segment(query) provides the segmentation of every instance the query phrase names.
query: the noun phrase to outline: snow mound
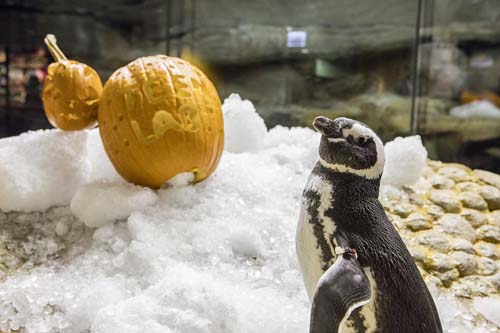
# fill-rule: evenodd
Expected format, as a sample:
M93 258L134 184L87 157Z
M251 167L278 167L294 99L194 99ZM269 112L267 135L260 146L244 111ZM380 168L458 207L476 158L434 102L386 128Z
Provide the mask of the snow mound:
M36 233L37 248L56 240L59 247L66 249L36 265L29 261L24 269L8 275L0 283L0 332L20 331L24 333L77 332L115 333L122 332L188 332L192 333L223 332L307 332L310 306L298 267L295 249L295 234L303 187L318 157L319 134L309 129L276 127L267 133L264 126L257 149L250 153L237 154L225 151L218 168L213 175L201 183L189 184L192 174L181 174L165 188L155 191L125 183L109 167L96 132L62 133L57 131L39 132L28 142L22 137L1 141L0 147L1 168L8 170L14 179L23 179L25 165L17 170L10 165L11 156L5 147L18 154L21 149L34 154L31 146L42 145L46 153L29 159L25 151L22 161L30 164L31 180L41 192L31 197L53 204L53 198L43 198L51 192L35 184L38 180L67 194L60 203L67 204L76 191L69 207L57 207L43 213L33 213L29 221L45 232ZM492 331L486 322L481 330L461 330L473 326L470 312L444 293L437 298L446 331L479 333ZM418 171L410 162L423 155L414 137L388 147L389 163L401 162L402 168L408 168L413 178ZM49 178L45 172L59 175L55 184L40 179ZM228 105L246 103L234 95ZM85 227L71 215L75 215L89 226L98 227L94 230ZM8 209L17 209L16 201L4 203ZM90 164L90 177L83 177L86 163ZM252 138L248 138L236 144L240 151L249 151L240 147ZM1 219L2 228L13 227ZM410 145L415 153L407 154ZM62 157L53 155L56 148Z
M98 128L88 130L87 149L88 158L90 165L88 178L85 180L90 183L94 182L103 181L116 181L123 180L121 176L117 172L106 154L104 147L101 140Z
M77 132L65 132L57 130L42 130L26 133L16 137L0 139L0 199L0 211L42 211L54 205L64 205L69 202L80 184L86 179L89 166L86 156L86 144L87 132L83 131Z
M398 137L393 140L385 144L385 163L383 175L381 181L383 184L397 186L414 185L420 178L427 161L427 150L423 145L420 136L417 135L404 138Z
M256 111L252 102L248 100L242 100L239 95L234 93L225 99L222 108L224 117L225 137L225 150L235 153L250 152L255 152L259 150L263 147L265 138L267 133L267 128L261 116Z
M500 118L500 109L492 103L485 100L475 101L470 103L455 107L450 110L450 115L460 118L483 117Z
M106 182L86 184L79 188L72 199L70 204L71 212L89 227L98 227L113 221L126 218L133 212L155 204L158 198L155 192L150 189L123 182L118 182L110 183Z

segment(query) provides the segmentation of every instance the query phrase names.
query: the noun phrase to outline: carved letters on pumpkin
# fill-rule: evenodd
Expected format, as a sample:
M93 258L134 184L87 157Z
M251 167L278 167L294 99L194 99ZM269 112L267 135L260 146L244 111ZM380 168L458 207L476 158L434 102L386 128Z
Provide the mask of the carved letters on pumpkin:
M166 132L170 130L190 132L192 133L198 131L200 127L200 123L198 111L191 104L182 104L175 113L162 109L166 107L164 87L167 85L166 79L156 75L146 80L142 85L142 90L138 87L130 90L124 93L125 104L128 114L133 114L134 110L142 108L143 98L150 104L158 108L151 120L153 133L151 134L144 134L138 121L131 120L131 126L138 140L143 144L150 144L162 138ZM181 102L181 98L191 97L188 83L184 82L189 79L177 67L173 62L167 60L167 64L177 95L179 105ZM201 84L193 75L190 79L198 83L194 85L195 89L200 89ZM141 91L145 92L142 95Z

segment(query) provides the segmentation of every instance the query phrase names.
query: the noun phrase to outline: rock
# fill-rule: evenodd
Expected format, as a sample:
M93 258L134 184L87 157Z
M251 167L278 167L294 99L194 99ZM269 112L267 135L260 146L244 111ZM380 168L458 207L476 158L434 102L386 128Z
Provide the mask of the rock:
M462 216L475 228L477 228L485 224L487 221L486 215L476 210L468 209L464 209L461 213Z
M497 188L493 186L488 185L484 185L479 188L479 193L482 197L487 203L489 210L493 211L494 210L500 209L500 189Z
M481 241L480 241L473 245L475 253L480 256L495 259L500 259L500 252L496 245L489 243Z
M415 206L407 202L403 202L401 203L396 205L392 207L392 211L397 215L401 217L406 217L410 215L416 208Z
M408 190L412 192L410 193L409 194L409 202L414 205L418 207L423 207L427 201L426 194L431 190L429 189L433 187L432 186L422 178L418 181L418 182L410 187L408 187ZM429 184L429 188L425 189L426 185L424 184Z
M454 268L455 268L456 263L452 259L451 257L445 254L436 252L437 253L433 253L426 261L425 264L428 269L440 272L443 272L448 271Z
M438 174L439 174L451 179L456 182L461 182L469 180L469 176L467 172L462 168L454 166L448 165L438 170Z
M488 242L496 243L496 244L500 243L500 228L496 226L488 225L483 225L483 226L477 229L477 238Z
M468 240L474 242L476 238L475 231L473 227L461 216L457 214L446 214L438 220L438 223L442 228L444 232L450 235L457 236Z
M456 239L451 240L450 244L452 250L459 251L467 252L468 253L473 254L474 252L473 244L469 241L464 239L458 238L454 238Z
M443 208L445 212L456 213L460 212L461 207L458 199L456 195L453 191L449 190L436 190L431 193L430 200L437 205Z
M451 253L451 258L456 262L457 268L460 273L461 276L465 276L474 274L477 270L478 264L475 259L474 255L472 255L468 253L460 251L456 251L456 252Z
M442 175L438 174L434 174L428 178L429 181L435 189L451 189L455 186L455 182L451 179Z
M426 179L430 178L433 174L434 175L435 170L431 167L430 167L429 163L431 162L433 162L428 160L426 165L425 165L423 170L422 173L422 177Z
M469 182L462 182L457 184L457 188L462 191L467 191L478 192L480 187L481 186L476 183L472 182L467 181Z
M473 192L467 191L460 194L460 200L462 203L464 207L470 208L478 210L483 210L487 208L488 208L488 206L486 202L480 195Z
M443 162L435 160L428 160L427 165L428 166L435 171L437 171L444 166Z
M490 277L489 278L489 282L493 285L496 290L500 290L500 273L498 273Z
M473 172L474 175L485 183L493 186L497 188L498 189L500 189L500 175L488 171L476 169Z
M409 252L416 262L425 263L425 261L427 257L426 251L422 246L416 245L409 245L408 248Z
M486 277L474 275L464 277L452 285L452 289L454 294L461 297L470 298L474 296L485 296L490 295L495 292L495 288L493 283Z
M432 204L431 204L427 206L427 214L435 220L439 218L444 215L444 210L439 206Z
M423 214L416 212L411 214L404 220L404 222L407 228L414 231L418 231L432 228L432 222Z
M489 223L498 227L500 227L500 210L498 210L491 213L490 212L489 219Z
M483 275L491 275L497 272L498 268L496 263L492 259L486 258L479 258L478 261L478 274Z
M418 233L415 239L420 244L436 250L442 252L447 252L450 246L449 242L446 237L446 236L436 230L426 230Z
M454 269L444 272L433 272L433 275L440 279L444 287L450 287L454 281L458 280L458 279L460 275L459 271L455 268Z

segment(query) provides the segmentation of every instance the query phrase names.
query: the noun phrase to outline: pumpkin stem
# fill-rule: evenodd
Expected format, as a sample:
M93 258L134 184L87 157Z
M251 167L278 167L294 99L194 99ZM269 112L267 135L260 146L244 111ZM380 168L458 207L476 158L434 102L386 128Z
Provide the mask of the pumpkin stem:
M44 41L53 57L57 62L66 61L68 60L64 54L60 49L57 44L57 40L53 34L49 34L45 37Z

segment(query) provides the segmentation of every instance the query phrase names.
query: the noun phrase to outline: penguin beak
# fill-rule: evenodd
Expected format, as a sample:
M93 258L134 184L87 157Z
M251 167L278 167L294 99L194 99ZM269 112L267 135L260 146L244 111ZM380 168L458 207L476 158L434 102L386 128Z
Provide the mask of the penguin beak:
M342 136L341 130L333 120L323 116L319 116L315 118L313 122L313 126L317 132L329 138L341 138Z

